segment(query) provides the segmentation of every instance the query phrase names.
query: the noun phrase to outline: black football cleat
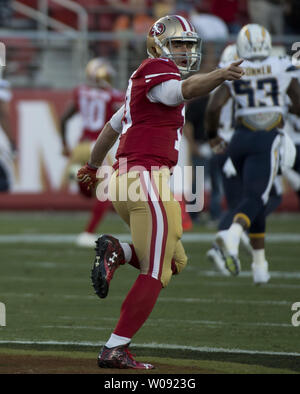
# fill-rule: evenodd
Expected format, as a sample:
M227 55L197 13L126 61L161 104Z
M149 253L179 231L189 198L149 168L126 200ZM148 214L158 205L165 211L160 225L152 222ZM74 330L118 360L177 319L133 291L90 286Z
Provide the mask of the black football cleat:
M101 235L96 241L96 249L95 247L96 254L95 261L92 269L91 276L93 286L96 294L101 298L105 298L108 293L110 281L112 280L115 270L121 265L125 264L125 258L124 253L119 241L115 238L109 235Z

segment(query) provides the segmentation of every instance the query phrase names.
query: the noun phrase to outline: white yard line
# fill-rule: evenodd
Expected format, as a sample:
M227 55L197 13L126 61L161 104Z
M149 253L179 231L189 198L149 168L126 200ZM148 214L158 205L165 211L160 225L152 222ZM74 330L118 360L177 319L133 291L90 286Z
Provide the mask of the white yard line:
M200 352L219 353L246 354L279 356L300 357L300 353L294 352L275 352L271 351L251 350L235 348L233 349L227 348L205 347L186 346L174 344L148 343L150 344L135 344L135 343L131 346L139 348L164 349L183 350L187 350ZM80 341L76 342L68 341L26 341L16 340L12 341L6 340L0 340L0 345L10 344L29 345L61 346L62 345L66 346L91 347L98 347L103 346L106 342L90 342Z
M0 243L48 243L52 244L54 243L58 244L60 243L67 244L65 243L74 244L78 235L76 234L12 234L10 235L0 235ZM274 243L282 242L291 243L300 243L300 234L296 233L274 233L272 234L267 234L266 238L267 242ZM215 233L184 233L182 239L185 242L189 242L193 243L200 242L212 242L215 237ZM116 237L122 242L131 241L131 237L130 234L121 233L123 234L112 234Z
M174 327L174 323L177 323L185 325L187 324L196 325L220 327L221 326L230 326L253 327L271 327L288 328L296 329L292 324L284 323L254 322L234 322L236 321L229 322L219 321L199 320L161 319L157 319L153 318L148 322L145 323L145 326L152 326L157 327L157 323L162 323L166 326ZM94 330L98 331L103 330L111 330L111 327L103 327L87 326L65 325L46 325L40 327L43 328L63 329L72 330ZM112 320L117 320L116 318Z
M77 326L59 325L43 325L45 326L41 326L41 328L49 328L59 329L78 330L94 330L98 331L109 330L112 328L108 327L101 327L83 326Z
M169 302L184 303L190 303L217 304L225 304L248 305L255 305L282 306L291 306L295 301L282 300L278 301L268 300L264 300L260 301L256 300L240 300L221 298L223 299L205 298L189 298L171 297L167 297L161 296L158 300L159 303ZM56 297L60 299L71 300L97 300L97 297L94 295L76 295L68 294L64 295L60 294L51 294L52 299ZM34 293L19 293L1 292L1 297L7 297L9 300L9 297L16 298L30 298L39 297L39 295ZM110 296L110 301L119 301L123 300L123 297L114 296Z

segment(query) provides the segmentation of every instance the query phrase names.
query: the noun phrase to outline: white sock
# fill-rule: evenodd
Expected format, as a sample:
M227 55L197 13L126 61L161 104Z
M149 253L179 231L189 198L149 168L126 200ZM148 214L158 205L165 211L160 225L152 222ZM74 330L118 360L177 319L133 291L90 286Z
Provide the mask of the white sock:
M131 338L123 337L119 336L115 334L111 334L110 338L109 339L105 345L106 347L110 348L118 346L120 346L128 344L131 340Z
M263 265L265 262L265 249L253 249L253 264L257 265Z
M233 255L238 255L238 252L240 240L242 234L244 230L242 226L239 223L233 222L228 231L229 235L229 242L230 250Z
M125 258L125 262L127 263L131 260L132 256L132 252L131 248L128 243L120 243L121 246L123 250Z

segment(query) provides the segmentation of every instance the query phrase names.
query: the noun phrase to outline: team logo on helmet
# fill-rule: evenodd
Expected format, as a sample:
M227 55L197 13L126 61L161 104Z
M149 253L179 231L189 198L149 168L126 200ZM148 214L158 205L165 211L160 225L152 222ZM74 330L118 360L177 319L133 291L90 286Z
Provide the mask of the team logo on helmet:
M149 33L149 35L154 36L158 36L164 33L166 29L165 25L162 23L157 23L153 25Z

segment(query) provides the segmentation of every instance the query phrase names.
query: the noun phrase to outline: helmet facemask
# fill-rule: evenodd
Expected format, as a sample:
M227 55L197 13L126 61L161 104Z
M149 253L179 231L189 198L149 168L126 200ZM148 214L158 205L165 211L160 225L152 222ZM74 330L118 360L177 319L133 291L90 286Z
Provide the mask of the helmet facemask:
M170 38L166 38L162 45L162 56L172 59L176 64L183 75L187 74L193 71L195 72L199 70L201 62L201 51L202 41L199 37L191 38L174 37ZM177 42L181 42L185 43L188 49L183 52L177 52L174 48Z

